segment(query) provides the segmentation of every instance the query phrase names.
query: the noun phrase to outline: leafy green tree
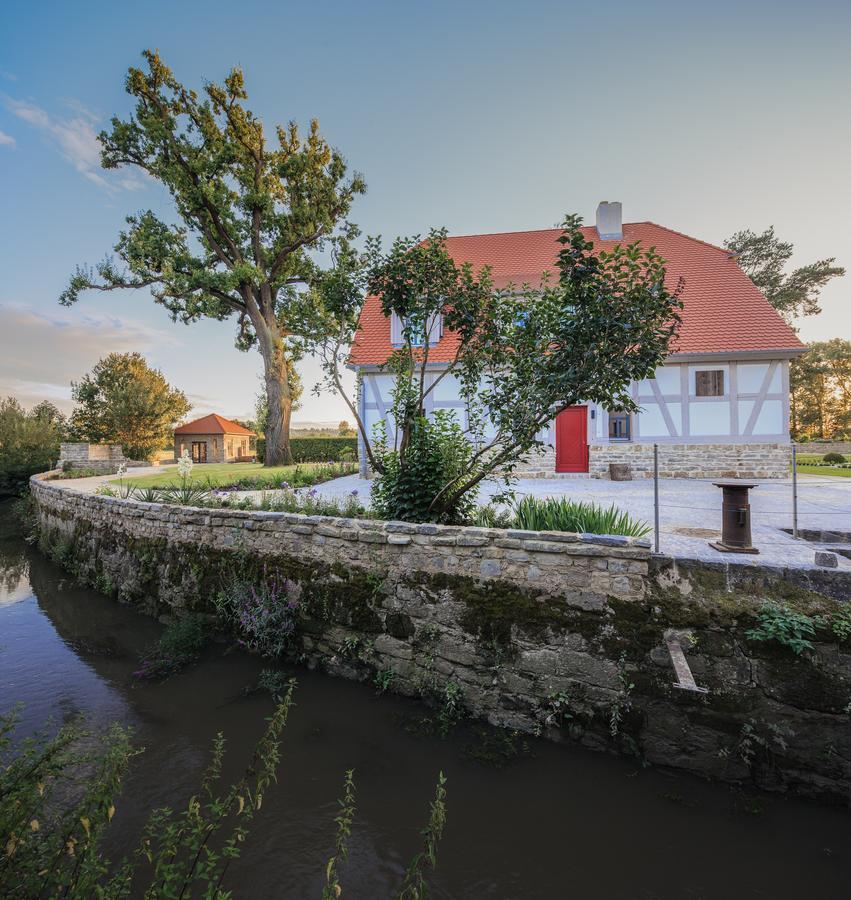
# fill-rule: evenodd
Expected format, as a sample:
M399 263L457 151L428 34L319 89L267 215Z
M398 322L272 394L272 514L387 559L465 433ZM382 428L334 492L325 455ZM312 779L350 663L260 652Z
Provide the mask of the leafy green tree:
M344 251L357 230L345 221L355 196L366 191L361 176L347 177L344 158L321 137L316 119L303 139L294 123L276 129L276 145L267 145L263 124L244 104L247 97L242 70L233 69L222 84L206 83L203 98L177 81L156 52L146 51L147 72L130 67L125 87L136 103L134 114L125 120L113 118L110 131L101 133L103 167L136 166L164 185L172 197L179 224L165 224L150 210L129 217L114 249L123 266L109 258L94 268L78 268L59 301L70 306L86 288L103 291L147 287L174 319L189 323L206 317L221 320L236 316L238 324L237 345L241 350L257 345L263 357L268 410L266 464L275 465L290 463L289 432L294 393L290 375L301 350L296 339L304 305L313 297L308 287L323 274L310 252L339 247Z
M726 241L725 246L736 254L737 262L774 307L790 324L795 318L817 314L821 311L818 301L821 290L831 279L845 275L845 268L835 265L835 258L826 258L787 272L787 265L793 254L793 245L777 238L773 226L759 234L747 229L735 233Z
M59 457L59 446L65 431L65 419L54 405L46 401L39 404L27 412L13 396L0 400L0 496L17 493L26 483L27 479L33 474L49 470Z
M790 368L792 433L797 439L803 436L820 438L843 437L851 433L851 341L835 338L829 341L810 343L808 352L793 360Z
M132 459L149 459L156 451L169 443L175 426L190 410L191 406L183 392L170 386L160 371L150 368L140 353L119 354L113 353L102 359L80 382L72 384L72 396L76 404L70 419L70 429L74 439L97 443L121 443L125 455Z
M459 267L448 253L445 230L432 231L427 239L398 239L386 254L371 240L363 260L351 254L338 258L338 274L322 286L324 320L317 326L314 350L321 356L327 383L342 393L358 426L371 467L379 474L379 497L403 496L394 512L399 516L450 522L464 517L468 496L484 478L500 474L509 478L519 462L542 443L541 432L562 409L588 400L612 408L635 410L630 383L650 376L667 355L669 342L679 322L680 289L666 290L664 261L654 251L635 244L597 253L580 232L581 218L569 216L559 239L556 280L544 279L542 287L514 286L494 291L488 269L475 273L468 263ZM357 275L366 266L368 291L380 297L385 315L397 314L402 324L403 345L392 354L384 369L396 375L391 410L397 427L394 439L370 436L353 400L343 389L341 374L364 302ZM472 448L465 456L456 440L463 424L426 416L427 399L445 378L455 377L467 410L463 430ZM453 358L436 371L427 368L442 315L445 329L455 333Z

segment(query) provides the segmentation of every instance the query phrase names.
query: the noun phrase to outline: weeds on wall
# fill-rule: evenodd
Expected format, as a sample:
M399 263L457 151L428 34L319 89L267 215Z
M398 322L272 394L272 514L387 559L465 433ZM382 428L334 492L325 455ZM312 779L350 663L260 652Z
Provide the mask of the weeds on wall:
M473 729L474 739L463 747L462 753L466 758L485 765L501 768L521 758L532 756L532 746L527 737L515 729L491 728L478 726Z
M388 669L383 669L376 672L373 679L373 683L378 693L382 694L387 692L391 689L394 678L394 674L392 670Z
M718 753L721 758L737 757L748 769L753 778L759 768L773 770L776 766L775 758L777 754L786 752L788 745L788 739L794 736L794 732L789 728L777 723L769 722L759 722L752 718L742 724L737 740L732 750L724 748Z
M851 640L851 609L843 608L833 614L809 616L784 605L771 602L764 602L758 614L756 626L746 632L747 639L756 642L764 642L773 641L789 648L797 655L802 655L805 651L813 649L813 643L819 632L841 643Z
M626 671L626 656L622 654L618 662L618 678L620 687L611 704L609 718L609 730L613 741L621 734L623 718L632 708L631 694L635 686Z

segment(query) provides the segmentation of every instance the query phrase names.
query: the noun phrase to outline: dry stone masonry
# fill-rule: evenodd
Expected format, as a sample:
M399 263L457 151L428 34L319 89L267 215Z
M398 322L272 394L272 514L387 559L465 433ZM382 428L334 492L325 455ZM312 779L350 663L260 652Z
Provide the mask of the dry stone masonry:
M851 774L851 645L825 635L802 657L777 644L750 642L746 636L766 598L815 614L840 611L850 595L847 573L825 570L771 572L757 566L710 565L652 558L645 542L625 538L427 525L221 509L199 509L143 503L81 493L59 482L32 480L42 546L84 581L162 618L190 611L212 614L214 598L236 581L255 581L279 575L291 580L299 611L292 656L343 678L375 679L384 688L423 698L440 709L451 694L469 714L499 725L683 768L717 778L800 792L847 804ZM664 640L671 628L681 636L695 680L708 694L679 690Z
M62 442L60 446L60 454L58 467L63 470L83 469L104 474L114 474L122 464L126 466L143 466L149 464L144 461L135 461L129 460L124 456L122 446L118 444L93 444L81 442Z

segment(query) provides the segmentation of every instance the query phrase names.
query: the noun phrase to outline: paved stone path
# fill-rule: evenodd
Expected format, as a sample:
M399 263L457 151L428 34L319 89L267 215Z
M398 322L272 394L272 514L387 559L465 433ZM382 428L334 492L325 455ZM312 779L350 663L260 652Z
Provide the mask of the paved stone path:
M817 546L830 549L829 545L793 539L784 529L792 528L792 486L790 481L762 481L751 493L753 543L761 552L753 556L717 552L707 542L720 536L721 510L721 491L709 481L693 479L661 479L660 484L660 551L668 555L750 565L773 565L815 568L814 553ZM622 482L594 479L555 478L551 479L519 479L516 484L517 495L564 496L608 506L614 504L637 518L653 524L653 485L650 479ZM798 523L801 530L851 532L851 478L803 475L798 477ZM362 502L368 503L372 483L353 474L316 486L319 493L327 497L343 497L356 490ZM114 476L99 476L66 482L77 490L94 491L103 483L116 480ZM480 494L481 503L500 490L498 483L484 482ZM163 472L162 468L146 467L131 470L133 477ZM839 555L839 568L851 570L851 560Z

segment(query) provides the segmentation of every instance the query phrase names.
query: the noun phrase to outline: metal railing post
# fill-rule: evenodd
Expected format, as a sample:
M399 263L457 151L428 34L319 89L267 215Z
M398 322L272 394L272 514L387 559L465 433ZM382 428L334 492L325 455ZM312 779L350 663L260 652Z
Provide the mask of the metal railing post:
M658 453L658 444L653 444L654 462L654 531L655 535L654 548L654 553L660 553L660 522L659 499L659 476Z
M794 443L792 445L792 516L793 520L792 525L792 533L793 539L798 539L798 508L797 485L797 449Z

